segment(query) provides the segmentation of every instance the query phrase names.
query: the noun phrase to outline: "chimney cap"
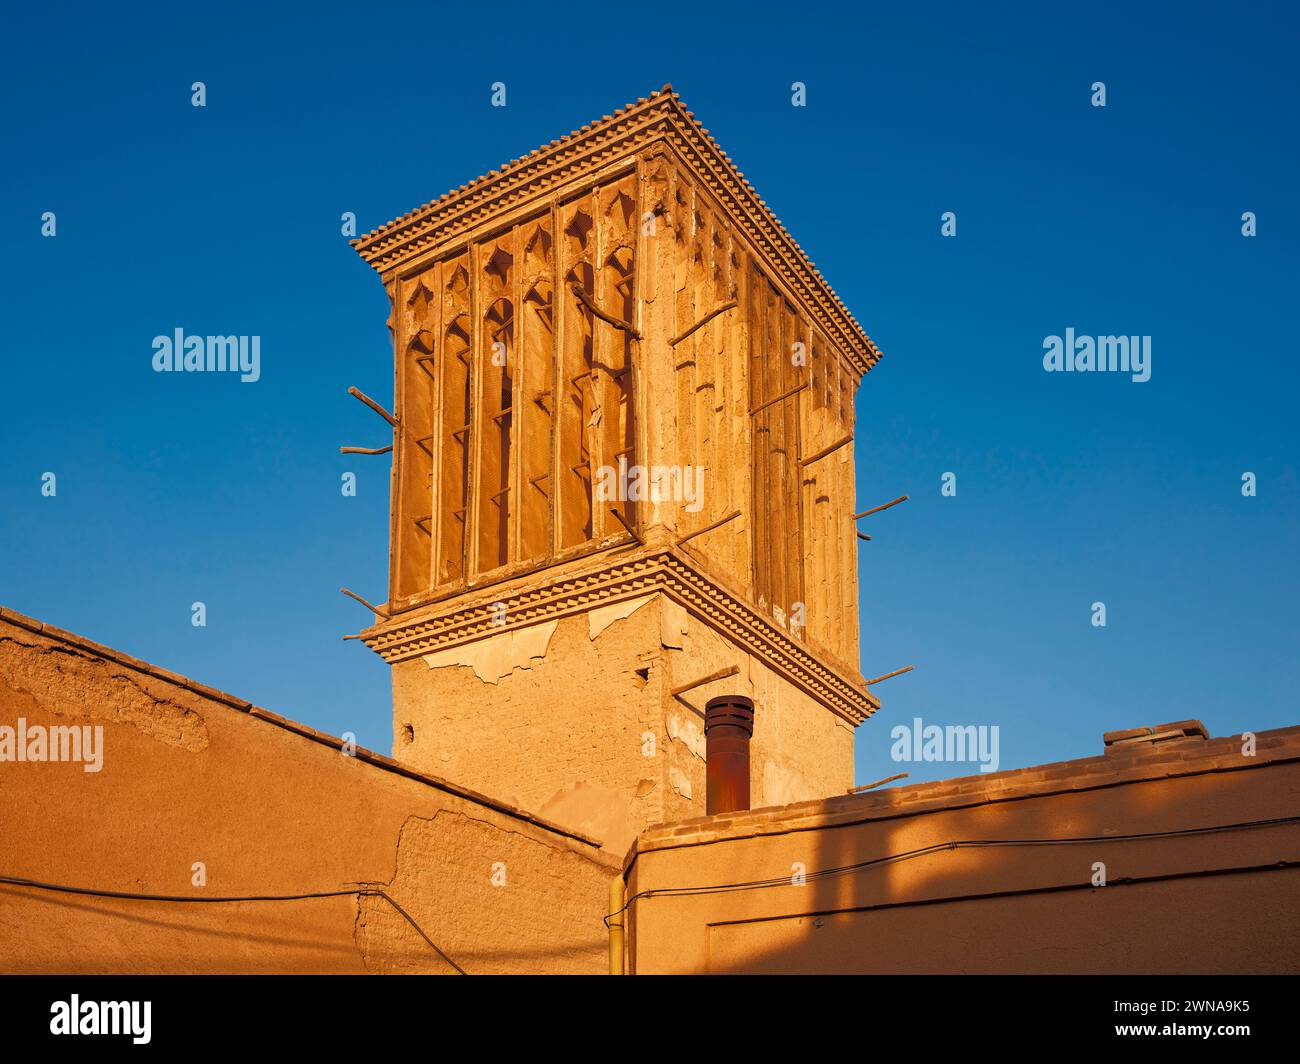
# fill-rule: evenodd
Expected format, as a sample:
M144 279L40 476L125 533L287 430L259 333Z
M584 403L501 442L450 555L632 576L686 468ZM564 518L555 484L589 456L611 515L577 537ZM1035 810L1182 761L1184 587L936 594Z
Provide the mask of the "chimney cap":
M754 704L753 699L743 695L725 695L715 697L708 700L705 707L705 733L715 726L731 725L742 729L752 737L754 721Z

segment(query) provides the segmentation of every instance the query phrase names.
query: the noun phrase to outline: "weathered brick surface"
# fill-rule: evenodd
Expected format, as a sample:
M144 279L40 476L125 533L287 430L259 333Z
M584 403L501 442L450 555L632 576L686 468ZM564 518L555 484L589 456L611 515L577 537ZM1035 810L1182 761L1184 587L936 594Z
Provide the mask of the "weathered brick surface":
M607 965L604 917L614 864L596 845L548 828L540 819L365 751L345 757L340 740L235 699L207 697L204 685L135 668L126 655L102 656L90 641L5 617L0 620L0 724L103 726L103 765L97 773L75 763L0 762L0 874L71 886L152 894L241 896L345 890L364 883L388 890L444 952L469 972L602 972ZM0 970L11 972L334 972L449 970L400 916L378 898L353 896L298 901L199 905L68 897L19 886L0 886ZM195 861L206 866L207 886L193 885Z
M659 595L593 637L587 616L560 619L542 659L530 659L494 683L485 682L468 664L431 667L421 658L394 666L394 755L401 761L495 795L601 840L611 852L621 855L636 833L650 825L698 815L705 811L704 706L710 696L723 693L751 694L757 705L751 769L753 802L769 806L845 792L852 783L852 729L812 698L701 623ZM671 690L734 666L738 673L673 697ZM665 617L676 619L686 632L664 645Z

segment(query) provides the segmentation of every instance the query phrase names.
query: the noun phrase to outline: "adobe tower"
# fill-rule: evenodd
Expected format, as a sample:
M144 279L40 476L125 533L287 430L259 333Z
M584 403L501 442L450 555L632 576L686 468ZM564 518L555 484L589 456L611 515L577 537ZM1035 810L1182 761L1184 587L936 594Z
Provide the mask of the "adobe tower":
M748 695L755 705L751 787L756 808L842 793L853 784L853 729L878 707L859 673L852 433L854 392L880 354L788 233L670 87L528 154L354 241L390 295L396 370L389 600L362 639L393 666L395 757L424 771L467 785L596 836L618 851L645 825L703 814L705 807L703 707L714 695Z

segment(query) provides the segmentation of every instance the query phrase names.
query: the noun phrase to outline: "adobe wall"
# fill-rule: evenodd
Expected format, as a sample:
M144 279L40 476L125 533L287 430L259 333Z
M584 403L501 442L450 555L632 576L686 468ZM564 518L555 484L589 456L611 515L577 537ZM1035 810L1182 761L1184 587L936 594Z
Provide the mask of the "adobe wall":
M395 757L403 762L494 795L565 826L602 839L609 850L621 854L639 831L652 824L701 815L705 812L704 705L712 695L750 694L756 702L753 785L754 800L774 804L842 794L853 784L853 727L664 595L655 593L393 664ZM733 667L737 673L675 696L673 689Z
M115 891L192 896L294 894L378 884L409 912L438 947L469 973L607 971L605 915L614 862L597 847L461 788L422 778L366 750L345 757L334 739L152 666L5 611L0 616L0 727L102 726L102 768L96 773L70 762L0 762L0 875ZM443 972L451 970L383 899L353 895L300 901L185 904L101 899L0 884L0 972ZM194 862L206 865L206 886L193 886Z
M663 819L661 773L656 758L643 754L643 734L661 732L662 675L658 613L648 602L620 620L623 604L586 615L565 617L393 664L394 756L422 770L453 779L605 841L613 853L622 853L638 829Z
M1173 743L1058 764L669 825L642 834L630 856L628 897L659 890L779 880L777 887L691 895L643 895L632 902L629 925L630 967L638 973L687 972L999 973L1300 972L1300 822L1124 841L1113 836L1178 832L1296 816L1300 784L1300 727L1258 733L1255 756L1244 756L1241 737ZM864 864L862 868L823 878L813 873Z
M683 737L668 747L667 768L670 783L664 821L671 822L701 815L705 811L706 777L704 711L710 697L738 693L753 698L755 709L754 734L751 743L751 805L774 806L844 794L854 783L853 745L855 729L848 723L762 661L760 657L741 651L735 644L670 602L664 607L671 619L666 628L680 635L665 653L670 673L669 690L735 666L737 674L664 701L666 732ZM683 799L683 791L694 797L690 802Z

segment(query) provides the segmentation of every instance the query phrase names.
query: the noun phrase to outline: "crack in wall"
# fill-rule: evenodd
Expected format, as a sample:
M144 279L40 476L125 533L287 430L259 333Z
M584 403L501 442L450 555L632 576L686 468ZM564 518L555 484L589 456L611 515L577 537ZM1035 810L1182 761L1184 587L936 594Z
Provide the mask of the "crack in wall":
M599 971L604 949L603 929L596 909L605 896L601 883L616 873L565 847L550 845L523 830L455 809L439 809L430 817L411 813L401 824L394 847L393 873L388 882L358 884L381 889L401 905L449 958L470 973L526 971ZM371 972L451 973L452 969L386 901L373 895L358 895L353 940L364 968Z
M60 644L44 645L0 635L0 651L8 644L18 650L0 654L0 707L17 715L27 710L42 711L73 720L125 724L155 740L193 752L205 749L209 742L207 726L199 713L173 700L159 697L118 665ZM79 668L65 668L59 657L75 660Z

